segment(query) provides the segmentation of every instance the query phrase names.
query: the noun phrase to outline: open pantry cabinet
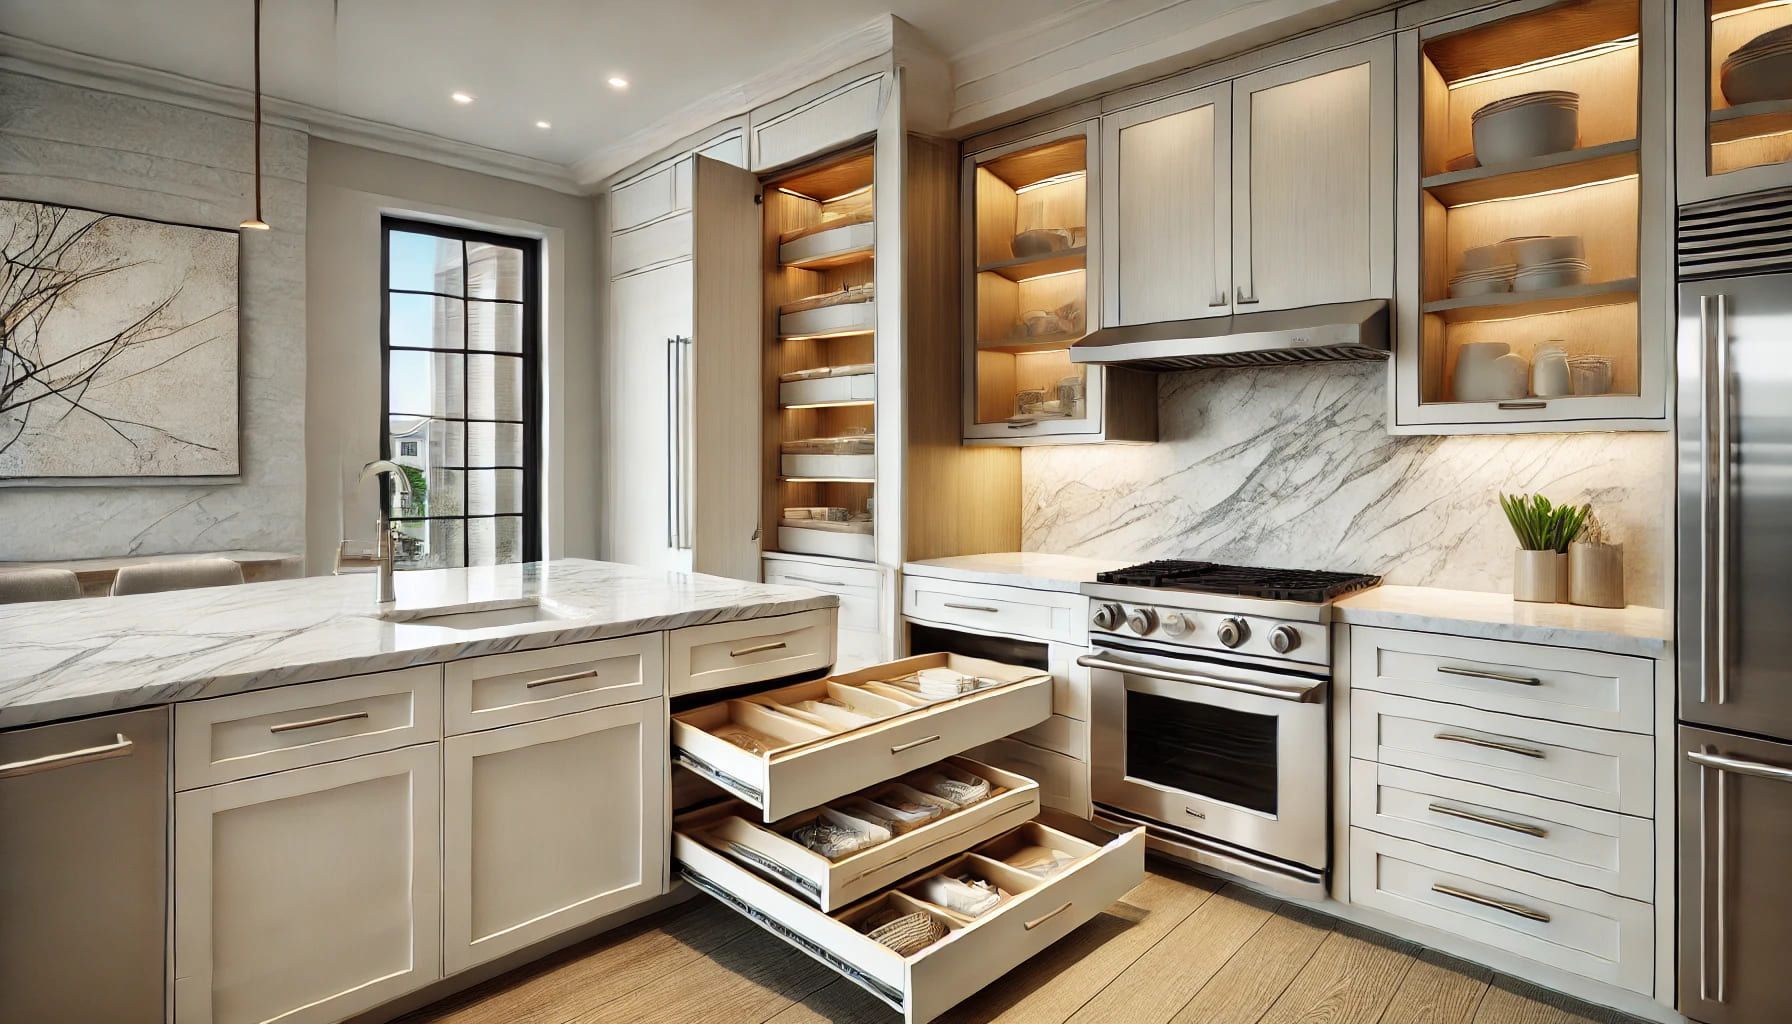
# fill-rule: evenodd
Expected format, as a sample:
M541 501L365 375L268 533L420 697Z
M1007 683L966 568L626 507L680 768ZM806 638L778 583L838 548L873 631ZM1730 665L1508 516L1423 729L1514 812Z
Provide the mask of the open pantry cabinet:
M1398 320L1390 428L1395 433L1454 433L1667 428L1666 399L1672 319L1669 111L1641 97L1663 95L1669 69L1665 0L1581 0L1548 6L1512 3L1405 31L1398 41L1401 107ZM1573 93L1578 100L1578 141L1567 151L1483 166L1475 153L1474 115L1489 104L1542 90ZM1537 236L1554 236L1542 244L1584 259L1585 267L1558 277L1522 272L1531 258L1518 248L1485 249ZM1484 264L1512 267L1496 291L1474 294L1454 278ZM1550 349L1561 349L1563 373L1537 366L1538 357L1559 366Z
M1792 59L1756 53L1767 33L1792 27L1792 3L1780 0L1679 0L1677 34L1679 51L1677 89L1679 148L1679 201L1685 203L1792 185L1792 76L1784 71ZM1726 63L1757 39L1762 41L1748 48L1726 75Z
M965 443L1006 444L1156 440L1156 381L1150 374L1071 363L1068 347L1098 324L1099 222L1090 217L1091 201L1100 194L1091 184L1099 154L1095 120L964 156L961 187L965 374L963 409Z

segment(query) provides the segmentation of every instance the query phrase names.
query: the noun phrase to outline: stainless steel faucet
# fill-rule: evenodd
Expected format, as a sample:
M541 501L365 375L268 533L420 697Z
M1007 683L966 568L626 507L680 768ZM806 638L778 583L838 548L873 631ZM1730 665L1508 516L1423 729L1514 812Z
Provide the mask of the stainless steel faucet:
M379 517L376 545L378 600L379 604L391 604L396 602L394 579L396 544L400 536L399 528L392 524L382 503ZM397 484L401 498L408 499L411 494L409 478L400 466L388 460L375 460L364 465L359 482L389 474Z

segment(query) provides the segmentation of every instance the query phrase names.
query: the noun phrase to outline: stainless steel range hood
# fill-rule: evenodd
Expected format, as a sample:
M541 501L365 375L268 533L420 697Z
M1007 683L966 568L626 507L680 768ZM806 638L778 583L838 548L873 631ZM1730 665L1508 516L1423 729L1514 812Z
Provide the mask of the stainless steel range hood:
M1099 329L1070 346L1072 362L1164 370L1271 365L1302 362L1386 359L1389 355L1389 302L1377 299L1226 316Z

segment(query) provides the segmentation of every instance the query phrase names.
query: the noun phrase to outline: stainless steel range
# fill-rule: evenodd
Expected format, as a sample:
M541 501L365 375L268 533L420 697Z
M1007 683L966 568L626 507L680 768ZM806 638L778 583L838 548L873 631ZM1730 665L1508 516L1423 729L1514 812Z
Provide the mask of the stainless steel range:
M1091 653L1078 661L1092 670L1092 794L1097 816L1115 824L1146 827L1152 848L1304 899L1323 897L1329 868L1329 758L1327 692L1331 677L1330 602L1341 595L1379 584L1379 576L1254 568L1188 561L1159 561L1101 574L1081 591L1091 597Z

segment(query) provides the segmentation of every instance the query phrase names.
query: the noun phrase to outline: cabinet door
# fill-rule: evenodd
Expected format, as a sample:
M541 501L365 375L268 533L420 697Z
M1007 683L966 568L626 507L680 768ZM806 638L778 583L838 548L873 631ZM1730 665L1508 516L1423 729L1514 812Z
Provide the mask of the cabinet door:
M648 700L451 738L444 743L444 962L451 974L663 893L665 886L665 776L667 772L665 704L660 700Z
M439 744L431 743L180 793L175 800L175 1020L181 1024L309 1024L339 1021L441 978Z
M1235 312L1242 313L1392 296L1394 151L1393 39L1387 36L1245 76L1233 82L1233 244Z
M1110 230L1104 255L1104 322L1108 327L1222 315L1231 312L1230 86L1229 82L1119 112L1103 120L1103 213Z
M691 335L693 282L692 263L685 261L611 281L611 325L601 413L604 419L606 559L660 569L688 568L679 555L676 536L680 523L672 484L679 477L673 399L685 369L679 340Z

